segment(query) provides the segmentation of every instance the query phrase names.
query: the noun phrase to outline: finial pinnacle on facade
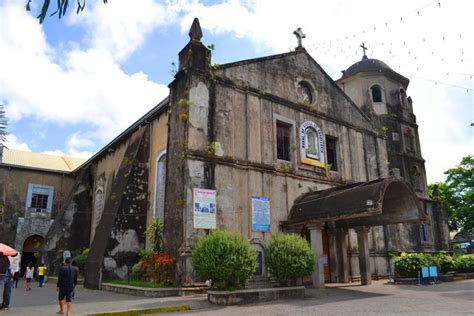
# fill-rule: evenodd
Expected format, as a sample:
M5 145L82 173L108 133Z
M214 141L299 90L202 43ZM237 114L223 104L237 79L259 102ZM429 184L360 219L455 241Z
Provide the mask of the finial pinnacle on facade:
M189 36L192 42L193 41L200 41L203 35L202 32L198 18L195 18L193 21L192 25L189 32Z

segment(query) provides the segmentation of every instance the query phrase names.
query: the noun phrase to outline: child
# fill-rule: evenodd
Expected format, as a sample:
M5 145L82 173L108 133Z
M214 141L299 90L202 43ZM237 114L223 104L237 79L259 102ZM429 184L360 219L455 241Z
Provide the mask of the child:
M35 270L33 262L30 262L27 267L26 270L25 275L24 275L26 279L26 290L29 291L32 289L32 285L31 282L34 276L34 272Z
M41 263L38 268L38 277L39 287L42 287L44 283L45 277L47 270L46 266L42 263Z

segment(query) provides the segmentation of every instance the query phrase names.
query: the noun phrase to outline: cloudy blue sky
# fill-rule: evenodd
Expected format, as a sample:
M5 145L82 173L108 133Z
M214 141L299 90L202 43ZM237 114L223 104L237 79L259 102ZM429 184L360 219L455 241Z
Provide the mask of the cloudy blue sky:
M177 63L177 54L188 41L187 33L194 17L199 17L204 34L203 43L216 45L213 61L220 64L228 62L290 51L297 45L292 31L301 26L306 34L304 45L309 52L334 79L338 79L341 71L361 59L360 42L366 42L369 57L380 59L411 80L407 93L413 98L429 182L444 180L443 171L459 163L462 157L474 153L473 127L469 124L474 121L474 21L474 0L408 0L394 1L362 0L317 1L313 0L241 0L213 1L181 0L158 1L150 0L109 0L105 6L101 0L88 0L85 11L76 16L73 0L67 16L60 20L53 16L40 25L35 17L43 0L33 0L31 13L24 10L25 0L0 0L0 100L5 106L9 120L8 147L63 155L87 157L93 154L166 96L168 83L172 80L172 63ZM56 1L51 1L53 10Z

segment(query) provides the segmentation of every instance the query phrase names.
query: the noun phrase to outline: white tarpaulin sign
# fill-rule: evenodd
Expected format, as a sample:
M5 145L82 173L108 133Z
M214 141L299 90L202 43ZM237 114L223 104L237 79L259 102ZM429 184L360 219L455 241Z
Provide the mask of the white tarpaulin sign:
M270 231L270 201L268 198L264 197L252 196L252 231L263 231L265 232Z
M193 191L193 215L193 224L194 228L199 229L216 229L216 190L201 189L195 188Z

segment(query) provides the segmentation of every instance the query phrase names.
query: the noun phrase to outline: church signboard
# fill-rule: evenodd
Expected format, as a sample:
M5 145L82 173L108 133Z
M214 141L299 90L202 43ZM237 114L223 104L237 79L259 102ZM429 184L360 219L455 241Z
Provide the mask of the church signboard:
M193 227L196 229L216 229L216 191L214 190L203 189L195 188L193 191Z
M270 231L270 200L266 197L252 196L252 231L259 231L266 232Z
M324 135L321 130L319 126L315 123L311 121L306 121L301 124L300 131L300 141L301 159L302 163L309 164L318 167L325 168L324 138Z

